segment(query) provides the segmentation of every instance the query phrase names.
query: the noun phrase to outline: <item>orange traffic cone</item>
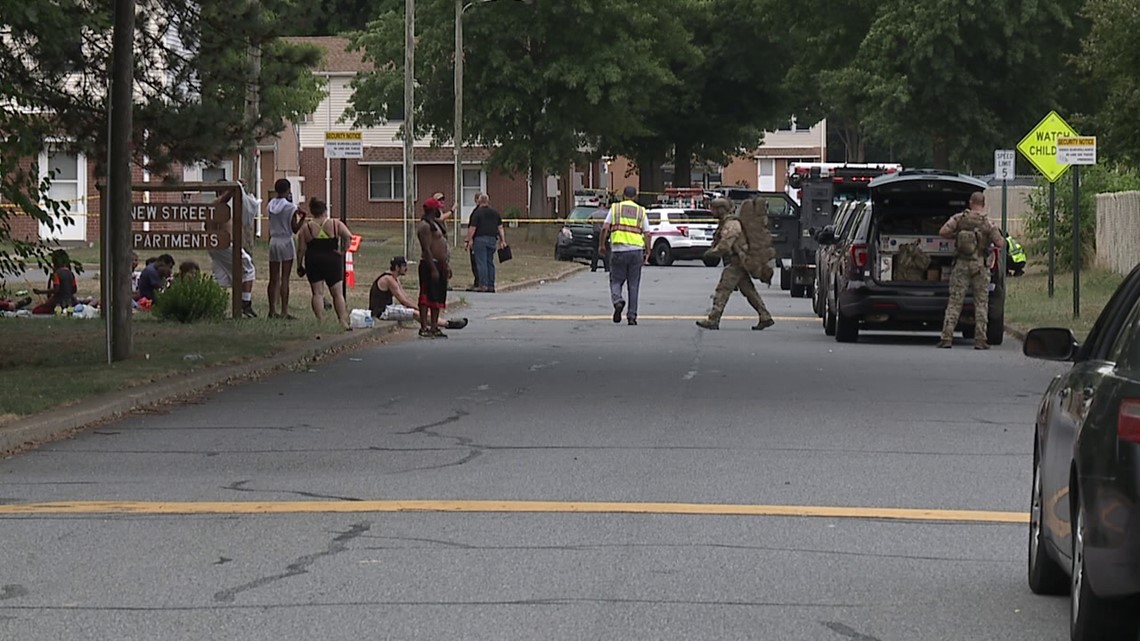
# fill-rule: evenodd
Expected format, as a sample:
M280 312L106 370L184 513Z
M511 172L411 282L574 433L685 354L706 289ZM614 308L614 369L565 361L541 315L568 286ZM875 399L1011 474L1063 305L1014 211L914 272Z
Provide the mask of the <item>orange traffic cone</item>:
M355 274L353 260L353 252L346 252L346 283L349 288L355 288Z

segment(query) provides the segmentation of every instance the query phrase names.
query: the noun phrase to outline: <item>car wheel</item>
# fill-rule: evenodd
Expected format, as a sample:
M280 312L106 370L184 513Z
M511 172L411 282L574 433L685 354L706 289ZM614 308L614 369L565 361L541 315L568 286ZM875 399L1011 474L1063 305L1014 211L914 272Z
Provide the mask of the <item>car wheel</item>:
M1004 304L997 313L992 313L988 319L988 323L986 335L987 342L991 345L998 346L1003 343L1005 333L1004 326Z
M716 267L720 264L721 260L720 258L704 258L703 261L704 265L708 267Z
M781 290L787 291L791 289L791 274L789 270L781 266L780 269L780 286Z
M1064 595L1069 593L1069 580L1063 567L1048 553L1043 526L1045 509L1042 486L1042 466L1039 454L1035 447L1028 550L1028 583L1034 593L1044 595Z
M792 284L790 290L790 294L792 298L802 298L806 297L807 287L804 285L796 284Z
M1084 536L1085 522L1085 513L1080 496L1073 496L1072 552L1070 624L1070 636L1073 641L1108 641L1112 640L1131 641L1135 639L1137 618L1128 607L1131 600L1109 600L1098 598L1092 591L1086 579ZM1071 488L1071 493L1075 492L1075 488Z
M859 320L844 316L841 310L837 310L836 317L836 325L835 338L837 342L848 343L854 343L858 341L859 331Z
M812 284L805 285L805 298L812 298L814 301L815 295L816 287L814 283L810 283Z
M836 315L832 310L830 306L825 299L824 304L825 309L824 320L824 327L825 335L830 336L835 336L837 331L837 319Z
M660 241L654 245L653 252L653 256L657 265L662 266L671 266L674 260L672 254L671 248L666 241Z
M821 288L813 284L811 288L812 294L813 312L819 317L823 318L824 314L823 308L824 304L822 299L823 297Z

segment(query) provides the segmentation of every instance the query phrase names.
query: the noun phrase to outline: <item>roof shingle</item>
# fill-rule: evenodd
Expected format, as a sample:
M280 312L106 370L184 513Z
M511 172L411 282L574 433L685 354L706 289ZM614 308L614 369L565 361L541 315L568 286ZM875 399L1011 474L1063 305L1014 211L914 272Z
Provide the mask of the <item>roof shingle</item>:
M344 37L336 36L316 36L314 37L286 37L281 40L295 44L302 44L313 45L323 50L324 58L315 69L316 71L332 73L360 73L373 71L374 66L371 62L365 61L361 51L348 51L349 39Z

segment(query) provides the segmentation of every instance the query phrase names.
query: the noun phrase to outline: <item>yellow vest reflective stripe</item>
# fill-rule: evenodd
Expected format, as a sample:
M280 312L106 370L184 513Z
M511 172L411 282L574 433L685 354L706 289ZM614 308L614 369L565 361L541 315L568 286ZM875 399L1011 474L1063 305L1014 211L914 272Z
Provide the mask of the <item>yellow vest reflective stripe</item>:
M642 222L646 217L645 209L633 201L626 200L615 204L611 206L612 222L610 226L611 232L610 239L612 244L619 244L644 247L646 242L643 235Z

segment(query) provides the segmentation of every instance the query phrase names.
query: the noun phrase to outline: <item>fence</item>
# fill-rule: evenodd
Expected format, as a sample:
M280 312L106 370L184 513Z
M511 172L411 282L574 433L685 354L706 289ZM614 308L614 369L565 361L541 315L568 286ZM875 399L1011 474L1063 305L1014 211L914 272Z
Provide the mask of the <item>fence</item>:
M1121 274L1128 274L1140 261L1140 191L1097 194L1096 201L1096 253L1095 264L1099 267L1111 270Z
M1007 191L1007 233L1020 241L1024 234L1025 222L1030 213L1028 198L1035 188L1024 186L1008 186ZM985 192L987 207L987 214L991 221L1000 224L1001 218L1001 186L987 188Z

